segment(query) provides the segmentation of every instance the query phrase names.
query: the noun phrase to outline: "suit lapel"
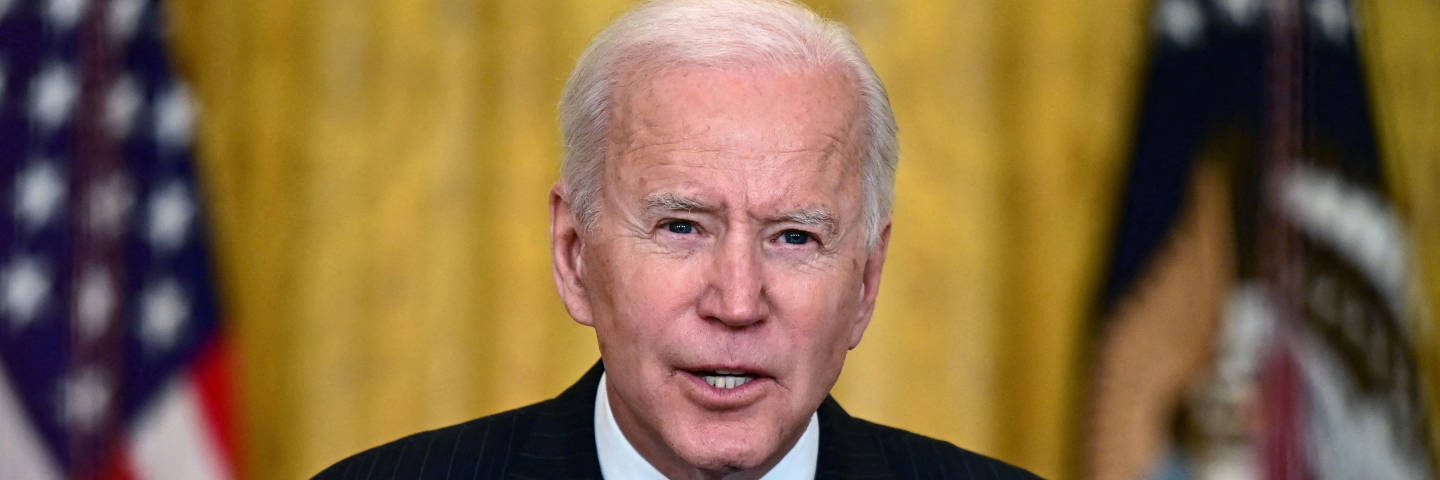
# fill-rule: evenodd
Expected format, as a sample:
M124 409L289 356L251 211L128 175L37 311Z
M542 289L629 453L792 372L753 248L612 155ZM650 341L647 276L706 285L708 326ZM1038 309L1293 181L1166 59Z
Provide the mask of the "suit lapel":
M533 426L516 454L506 478L529 479L602 479L594 436L594 416L595 398L604 365L598 361L581 379L557 397L538 405Z
M827 396L818 410L820 426L820 449L817 462L816 480L863 479L889 479L893 478L876 438L864 429L860 422L852 417L831 397Z

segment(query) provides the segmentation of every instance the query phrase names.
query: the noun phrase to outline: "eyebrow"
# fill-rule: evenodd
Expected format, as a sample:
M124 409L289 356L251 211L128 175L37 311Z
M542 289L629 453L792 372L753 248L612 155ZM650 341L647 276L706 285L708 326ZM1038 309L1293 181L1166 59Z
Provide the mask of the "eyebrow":
M657 212L717 212L724 209L706 203L698 199L684 196L671 192L657 192L648 195L642 199L642 208L653 215ZM826 209L818 207L783 213L767 220L774 222L783 222L815 227L821 229L827 234L834 234L838 227L838 221L835 215Z
M642 199L642 207L647 211L691 212L700 211L713 211L718 209L708 205L697 199L683 196L669 192L656 192L648 195Z
M828 234L833 234L836 230L838 222L833 214L827 210L822 208L812 208L810 209L785 213L778 216L777 220L784 222L788 222L817 227L824 230Z

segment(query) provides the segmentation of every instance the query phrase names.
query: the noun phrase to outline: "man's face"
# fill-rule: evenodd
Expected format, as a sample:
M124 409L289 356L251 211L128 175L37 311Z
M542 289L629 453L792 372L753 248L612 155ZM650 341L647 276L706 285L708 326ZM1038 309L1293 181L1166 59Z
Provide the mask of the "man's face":
M889 226L875 248L867 248L860 177L858 105L852 81L831 69L677 67L633 84L617 98L596 221L589 231L576 228L560 184L551 195L557 284L571 314L578 322L595 327L605 365L612 409L627 438L653 464L672 477L765 471L790 449L838 377L847 352L858 344L873 310Z

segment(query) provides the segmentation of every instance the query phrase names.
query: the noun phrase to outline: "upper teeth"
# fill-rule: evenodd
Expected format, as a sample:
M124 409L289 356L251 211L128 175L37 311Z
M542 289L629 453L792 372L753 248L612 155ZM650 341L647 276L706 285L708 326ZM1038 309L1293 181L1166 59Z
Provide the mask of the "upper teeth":
M722 375L714 376L704 376L703 379L712 386L717 388L728 389L737 387L745 384L753 379L749 377L735 375L731 374L740 372L715 371Z

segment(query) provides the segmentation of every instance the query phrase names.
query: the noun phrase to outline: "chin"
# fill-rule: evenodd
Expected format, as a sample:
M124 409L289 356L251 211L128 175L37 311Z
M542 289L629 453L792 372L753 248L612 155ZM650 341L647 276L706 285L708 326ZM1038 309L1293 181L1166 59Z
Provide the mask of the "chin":
M687 463L702 470L726 473L753 469L765 463L780 447L777 443L778 433L766 432L759 428L737 431L723 431L731 428L722 428L717 431L709 429L702 429L692 432L685 438L673 443L675 452Z

